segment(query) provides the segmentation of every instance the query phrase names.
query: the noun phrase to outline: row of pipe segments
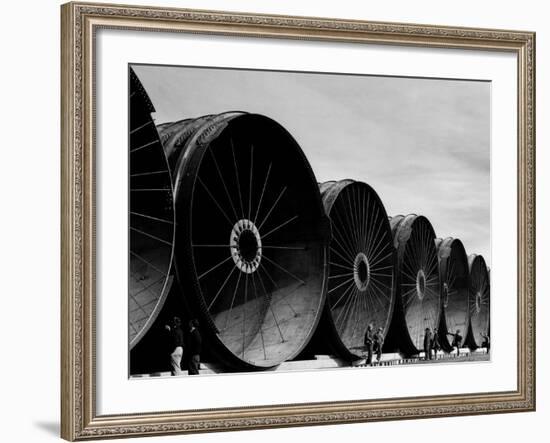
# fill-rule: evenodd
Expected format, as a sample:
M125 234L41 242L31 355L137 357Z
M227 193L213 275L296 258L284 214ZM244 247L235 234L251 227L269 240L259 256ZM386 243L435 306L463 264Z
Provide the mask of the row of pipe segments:
M155 125L151 115L155 109L137 76L131 70L130 109L130 220L129 333L131 373L156 370L152 356L159 352L165 325L176 315L184 320L198 318L204 343L204 358L230 371L273 369L283 362L323 352L351 362L363 356L366 328L384 338L384 351L398 351L410 357L422 350L426 329L437 330L442 348L450 352L454 334L459 331L464 345L477 348L489 334L489 273L481 255L467 255L459 238L437 239L428 218L416 215L388 217L379 196L369 184L349 179L318 184L309 162L296 140L279 124L266 116L235 111Z

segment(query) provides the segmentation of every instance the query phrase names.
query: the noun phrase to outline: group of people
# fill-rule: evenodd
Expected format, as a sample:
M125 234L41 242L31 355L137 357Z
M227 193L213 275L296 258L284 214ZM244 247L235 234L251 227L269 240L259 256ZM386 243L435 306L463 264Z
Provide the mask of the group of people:
M365 333L364 342L364 348L366 352L366 365L372 365L373 354L376 354L377 359L377 363L379 363L381 359L384 340L383 329L384 328L380 327L374 333L373 325L369 324Z
M375 332L372 323L367 326L364 338L364 347L366 354L366 365L372 365L373 355L376 355L377 363L380 363L384 341L383 328L379 327ZM437 359L437 353L441 350L440 337L437 327L433 331L429 328L426 328L425 331L423 347L424 347L425 359L428 360ZM456 333L447 333L447 335L452 336L451 346L457 350L457 356L460 355L460 346L461 348L463 338L460 330L456 330Z
M182 361L187 362L188 375L198 375L200 367L200 356L202 343L202 339L198 328L200 324L196 318L189 321L186 335L182 328L182 323L180 317L173 317L171 325L164 325L169 334L171 350L170 358L171 364L171 371L172 375L182 375Z
M432 360L433 358L437 359L437 354L441 347L439 332L437 328L434 328L433 333L430 328L426 328L425 331L423 346L425 358L425 360ZM451 343L452 348L456 348L458 357L460 354L460 348L462 344L463 338L460 330L456 330L456 333L447 333L446 335L453 337Z
M199 323L197 319L189 320L187 333L185 334L182 328L182 323L180 317L173 317L171 325L166 325L165 329L169 332L172 351L170 355L171 367L171 373L176 376L182 374L182 361L186 362L189 375L198 375L200 367L200 359L202 340L199 330ZM379 327L375 332L372 323L367 326L364 338L364 347L366 354L366 365L372 365L373 355L376 355L377 363L380 363L384 341L383 328ZM425 356L425 360L437 359L437 354L441 347L439 333L437 327L433 331L429 328L425 328L425 332L423 345ZM447 335L452 336L451 346L457 350L457 356L459 356L463 338L460 330L456 330L456 333L447 333ZM481 347L485 347L489 352L490 342L489 335L480 334L484 340Z

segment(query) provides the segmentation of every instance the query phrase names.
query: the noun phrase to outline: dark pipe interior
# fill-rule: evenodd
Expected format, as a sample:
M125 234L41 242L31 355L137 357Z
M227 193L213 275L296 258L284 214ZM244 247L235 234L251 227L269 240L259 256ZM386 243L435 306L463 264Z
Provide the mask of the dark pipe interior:
M256 256L258 248L258 243L255 236L253 232L249 230L245 230L239 235L238 243L239 251L245 261L252 261Z
M358 265L358 270L357 268L358 276L361 282L365 283L367 279L368 275L368 271L367 266L365 263L366 262L361 261Z

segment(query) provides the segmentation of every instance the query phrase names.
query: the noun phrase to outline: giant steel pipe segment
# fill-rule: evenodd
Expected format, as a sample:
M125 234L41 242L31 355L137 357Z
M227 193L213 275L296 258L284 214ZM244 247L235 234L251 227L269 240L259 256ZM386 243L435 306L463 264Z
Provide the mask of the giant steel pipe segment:
M177 221L176 271L183 295L189 311L201 321L203 333L218 360L230 367L249 370L270 368L296 356L308 342L318 323L324 304L328 274L327 270L330 223L325 213L314 174L299 145L283 127L265 116L240 112L228 112L159 126L159 133L172 168Z
M129 209L130 213L129 224L129 340L131 349L138 343L154 322L163 306L173 281L170 273L173 257L175 230L175 216L171 176L159 137L151 115L155 110L147 94L134 72L130 68L129 159L130 176Z
M418 353L423 347L423 341L426 328L434 329L438 326L440 311L440 281L434 229L426 217L412 214L406 216L400 215L391 218L390 221L395 247L397 251L397 299L400 304L398 312L403 312L403 319L397 319L398 323L404 320L405 325L399 325L399 330L403 332L399 338L398 348L407 353Z
M469 309L470 323L469 336L467 340L473 348L480 347L483 341L482 335L489 335L490 309L490 286L489 273L484 258L480 255L472 254L468 257L469 269Z
M332 235L330 247L329 279L325 309L325 314L319 328L324 330L328 346L342 358L351 361L361 358L365 332L367 325L372 324L375 332L381 326L384 336L389 326L393 308L395 271L393 241L386 211L377 193L367 184L349 179L338 181L331 181L320 184L320 191L325 210L331 221Z
M439 330L439 337L440 343L444 350L449 351L453 350L447 333L455 333L458 329L464 338L467 333L469 325L469 313L468 309L469 297L469 272L468 259L462 242L458 239L448 237L444 239L436 239L436 244L438 252L441 284L441 292L442 314Z

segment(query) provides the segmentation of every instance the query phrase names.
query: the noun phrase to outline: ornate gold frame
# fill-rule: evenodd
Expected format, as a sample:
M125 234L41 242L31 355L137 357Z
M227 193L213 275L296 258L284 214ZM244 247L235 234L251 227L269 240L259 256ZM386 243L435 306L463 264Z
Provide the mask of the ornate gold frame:
M61 61L62 83L62 197L62 217L61 386L61 436L69 441L124 436L134 436L341 423L523 411L533 411L535 407L535 33L526 32L312 18L97 4L71 3L62 6L62 57ZM107 28L202 33L244 36L374 43L400 45L506 51L517 54L518 62L518 362L517 391L504 392L306 404L107 416L97 416L95 409L94 329L95 265L94 125L93 69L94 33L97 28Z

